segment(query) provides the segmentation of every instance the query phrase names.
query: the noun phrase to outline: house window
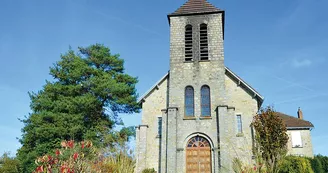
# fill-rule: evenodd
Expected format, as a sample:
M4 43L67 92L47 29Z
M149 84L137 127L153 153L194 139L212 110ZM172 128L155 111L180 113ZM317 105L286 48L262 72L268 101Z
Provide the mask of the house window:
M297 148L302 147L302 142L301 135L300 131L293 131L291 132L292 140L292 146L293 148Z
M158 117L158 136L161 137L162 131L162 117Z
M242 122L241 115L237 115L237 130L238 134L241 134L242 132Z
M192 27L191 25L187 25L185 28L185 61L192 61L193 52L192 49L193 48L192 44L193 40L192 35Z
M200 27L200 60L207 60L209 59L208 46L208 38L207 25L205 24L201 24Z
M189 86L188 85L185 89L185 116L189 117L194 116L194 91L193 87Z
M203 87L202 85L201 92L201 116L207 117L205 116L211 116L210 107L210 90L209 86L205 85Z

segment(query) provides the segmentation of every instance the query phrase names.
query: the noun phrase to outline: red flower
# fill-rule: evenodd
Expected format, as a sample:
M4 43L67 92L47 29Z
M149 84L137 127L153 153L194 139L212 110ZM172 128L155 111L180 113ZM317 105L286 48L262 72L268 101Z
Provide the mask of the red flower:
M57 157L58 155L59 157L60 151L58 149L57 149L55 153Z
M82 141L81 143L81 147L83 150L85 146L84 145L84 141Z
M71 140L67 142L67 144L69 148L73 148L74 146L74 142L75 141Z
M49 154L48 157L48 162L52 160L52 158Z
M36 168L36 172L43 172L44 170L43 171L43 166L40 166Z
M254 166L254 170L256 170L256 166Z
M73 158L75 161L78 157L80 155L76 152L75 154L74 152Z
M61 173L65 173L66 171L65 172L66 168L66 165L62 165L61 168Z

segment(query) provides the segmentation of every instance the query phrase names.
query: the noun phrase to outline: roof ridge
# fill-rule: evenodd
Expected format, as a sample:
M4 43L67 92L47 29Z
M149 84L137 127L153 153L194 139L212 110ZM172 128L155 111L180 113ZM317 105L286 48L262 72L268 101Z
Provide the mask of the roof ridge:
M222 12L222 10L216 7L212 4L206 0L189 0L182 5L174 12L168 15L182 15L200 13L207 13L218 12Z
M314 125L309 121L302 119L300 119L294 116L288 115L284 113L280 112L276 112L280 118L284 120L284 121L288 128L289 127L314 127Z

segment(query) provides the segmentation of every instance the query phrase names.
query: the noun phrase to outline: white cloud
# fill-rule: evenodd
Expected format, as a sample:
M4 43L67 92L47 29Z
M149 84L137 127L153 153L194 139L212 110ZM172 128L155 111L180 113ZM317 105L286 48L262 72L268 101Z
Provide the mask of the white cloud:
M294 58L291 62L291 66L295 68L307 67L312 65L313 63L311 60L307 59L302 59Z

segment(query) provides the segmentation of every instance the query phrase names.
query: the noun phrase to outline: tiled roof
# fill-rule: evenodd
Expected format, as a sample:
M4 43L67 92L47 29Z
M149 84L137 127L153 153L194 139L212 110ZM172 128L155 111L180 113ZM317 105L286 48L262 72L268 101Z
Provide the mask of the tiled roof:
M288 128L312 128L314 127L312 123L308 121L301 119L291 116L278 112L277 111L277 115L283 120L287 127Z
M169 15L169 16L182 15L192 14L201 13L211 13L216 12L220 12L224 11L217 8L206 0L189 0L177 10Z

